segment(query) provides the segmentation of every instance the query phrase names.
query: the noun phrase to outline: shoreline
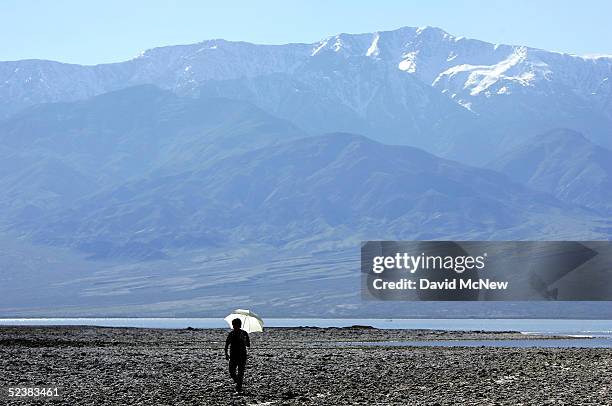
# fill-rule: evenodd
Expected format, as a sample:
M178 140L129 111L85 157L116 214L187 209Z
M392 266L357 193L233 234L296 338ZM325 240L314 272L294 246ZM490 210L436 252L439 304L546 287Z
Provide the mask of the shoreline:
M473 340L526 340L593 339L593 335L571 335L525 332L510 330L504 331L466 330L414 329L383 329L370 326L355 325L344 327L323 327L309 326L287 327L265 327L266 332L280 331L301 333L305 339L312 336L323 336L333 333L335 337L340 337L334 342L360 342L359 336L367 336L369 342L387 341L391 338L404 341L424 341L431 340L450 341ZM127 330L181 332L181 331L204 332L228 332L231 328L196 328L192 327L180 328L162 328L118 326L113 327L98 325L0 325L0 344L4 333L10 333L14 330L34 331L39 329L48 330L86 330L90 329L99 330ZM349 339L344 332L348 332ZM257 335L262 333L253 333Z

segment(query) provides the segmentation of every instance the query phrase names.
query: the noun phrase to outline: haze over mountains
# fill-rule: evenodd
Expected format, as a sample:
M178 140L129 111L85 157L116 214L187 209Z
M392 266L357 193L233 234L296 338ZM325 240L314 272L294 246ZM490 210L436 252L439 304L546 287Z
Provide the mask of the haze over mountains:
M490 167L507 175L510 179L528 186L533 189L551 194L564 201L598 210L604 213L612 213L612 151L598 146L592 143L581 134L567 129L555 129L529 140L500 157L491 163Z
M129 61L95 66L68 65L49 61L29 60L0 63L0 115L6 116L34 103L77 100L105 92L140 84L151 84L184 95L214 95L249 101L274 115L288 119L314 134L337 131L356 132L387 143L418 146L437 154L470 163L483 163L506 147L553 128L567 127L583 133L591 140L606 147L611 147L610 130L612 126L612 87L610 80L612 61L610 57L586 58L519 46L500 45L454 36L434 27L416 28L406 27L394 31L360 34L340 34L313 44L262 45L211 39L197 44L154 48Z
M212 314L233 300L232 283L258 291L242 298L278 315L388 315L392 305L366 308L358 300L358 247L361 239L610 239L612 115L611 58L584 58L518 46L498 45L456 37L432 27L356 35L341 34L315 44L267 46L219 40L150 50L127 62L87 67L34 60L0 63L0 227L0 248L5 251L0 280L14 287L0 302L3 314L124 314ZM442 315L453 310L444 307L418 308L420 315ZM491 315L495 310L488 306L466 305L474 314ZM298 280L303 290L283 287L283 279ZM529 314L529 308L516 307L516 314ZM403 306L402 315L415 315ZM605 306L597 314L611 314Z

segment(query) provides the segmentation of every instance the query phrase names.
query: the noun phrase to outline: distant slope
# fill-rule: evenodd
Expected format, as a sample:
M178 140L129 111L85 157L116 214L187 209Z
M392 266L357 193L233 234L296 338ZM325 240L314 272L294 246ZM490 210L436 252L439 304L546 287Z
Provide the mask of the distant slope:
M490 168L500 171L515 181L526 185L533 189L552 194L562 201L587 207L607 213L612 213L612 151L603 148L592 143L581 134L571 130L563 129L557 129L532 138L520 146L503 155L490 164Z
M38 105L0 122L0 201L5 209L0 214L0 220L28 219L56 207L69 207L77 199L104 188L115 187L131 179L154 175L155 171L163 171L165 175L194 168L202 168L216 160L252 149L271 145L298 137L304 137L305 133L290 123L271 116L251 104L219 98L197 99L179 97L172 93L149 85L144 85L104 94L84 101Z
M328 249L336 245L355 245L360 239L507 238L560 238L572 235L586 238L600 236L593 228L593 219L583 211L561 204L553 198L533 192L492 171L474 168L439 158L415 148L384 145L357 135L337 133L324 136L304 138L227 157L201 169L137 179L80 200L68 209L60 209L26 225L38 241L74 246L100 256L118 255L141 256L145 252L160 253L167 249L218 246L234 247L244 243L263 243L283 249L301 247L307 252L313 249Z

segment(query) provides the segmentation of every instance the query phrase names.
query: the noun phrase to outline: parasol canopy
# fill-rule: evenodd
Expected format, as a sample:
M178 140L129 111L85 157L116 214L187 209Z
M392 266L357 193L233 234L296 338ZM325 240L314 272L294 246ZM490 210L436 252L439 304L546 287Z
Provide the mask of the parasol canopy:
M232 320L237 318L241 320L242 324L241 329L249 333L258 332L262 332L264 323L262 319L258 315L253 312L249 310L243 309L237 309L223 319L232 327Z

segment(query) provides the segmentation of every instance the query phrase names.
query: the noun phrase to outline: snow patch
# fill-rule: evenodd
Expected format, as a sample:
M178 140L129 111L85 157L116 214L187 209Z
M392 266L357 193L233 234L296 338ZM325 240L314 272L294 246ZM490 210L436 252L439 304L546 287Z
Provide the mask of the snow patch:
M316 55L323 49L324 49L327 44L328 44L329 40L323 40L325 41L321 41L311 54L311 56L315 56Z
M509 81L524 87L531 86L539 75L548 80L548 76L550 72L547 64L537 61L527 61L528 51L526 47L518 47L505 59L496 64L490 65L473 65L467 64L457 65L448 69L440 74L432 83L433 86L443 81L447 82L454 77L464 81L463 89L469 90L471 96L475 96L490 90L491 87L501 81ZM510 91L505 85L496 92L501 95ZM464 75L468 77L463 79Z
M585 54L585 55L578 56L583 59L612 59L612 54Z
M380 34L378 32L374 34L374 37L372 42L366 53L366 56L371 57L378 57L379 53L378 43L380 38Z
M343 48L344 44L341 38L340 37L336 37L336 40L333 46L333 48L334 52L338 52Z
M409 73L413 73L416 72L416 58L418 54L418 51L414 51L405 54L401 57L405 58L398 64L398 69Z
M458 103L460 105L471 112L473 112L472 107L472 103L464 100L459 100Z
M502 86L497 92L497 94L501 94L499 95L505 94L509 94L511 93L509 89L505 86Z

